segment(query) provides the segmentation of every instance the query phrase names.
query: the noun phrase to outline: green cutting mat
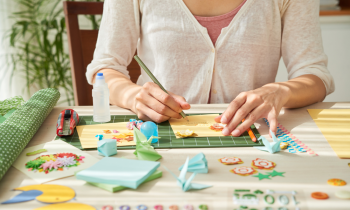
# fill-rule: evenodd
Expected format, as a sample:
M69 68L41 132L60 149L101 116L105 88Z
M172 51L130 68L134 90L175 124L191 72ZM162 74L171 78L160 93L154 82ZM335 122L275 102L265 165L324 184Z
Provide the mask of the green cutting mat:
M177 139L168 121L158 124L158 128L159 136L161 137L157 143L151 144L155 148L193 148L228 147L242 147L263 146L263 144L260 140L255 143L251 140L247 132L239 137L228 136L220 137L200 137L194 138L194 137L182 139L182 138ZM72 136L64 137L60 137L56 136L56 140L62 140L80 149L82 149L78 134L77 135L76 129ZM112 115L111 118L112 120L107 123L127 122L131 119L138 119L136 115ZM80 120L78 125L82 125L103 124L99 123L93 122L93 116L79 116ZM251 127L253 131L257 138L261 137L258 131L253 124ZM127 146L123 147L118 147L118 150L125 149L135 149L136 146Z

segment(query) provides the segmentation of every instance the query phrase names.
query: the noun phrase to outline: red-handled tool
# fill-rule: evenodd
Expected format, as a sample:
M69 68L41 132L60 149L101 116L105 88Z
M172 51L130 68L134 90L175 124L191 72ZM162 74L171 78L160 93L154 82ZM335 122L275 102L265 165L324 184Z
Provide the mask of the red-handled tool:
M77 112L72 109L64 109L60 114L57 121L56 130L56 134L59 136L68 136L73 134L75 126L79 123L79 117L77 113Z

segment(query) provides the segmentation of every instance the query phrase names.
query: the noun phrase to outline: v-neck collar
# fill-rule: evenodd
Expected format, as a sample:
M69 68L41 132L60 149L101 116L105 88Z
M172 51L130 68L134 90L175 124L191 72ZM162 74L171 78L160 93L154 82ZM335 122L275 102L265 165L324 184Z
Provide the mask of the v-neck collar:
M245 3L235 16L227 27L223 28L215 44L215 47L211 40L208 33L207 29L200 24L183 1L184 0L177 0L180 5L184 11L191 20L193 23L201 32L203 36L203 37L212 48L216 48L220 47L221 43L223 42L223 38L222 38L224 35L226 33L232 28L235 23L237 19L239 19L242 15L250 6L254 0L247 0ZM224 34L223 33L222 34L223 30L225 30Z

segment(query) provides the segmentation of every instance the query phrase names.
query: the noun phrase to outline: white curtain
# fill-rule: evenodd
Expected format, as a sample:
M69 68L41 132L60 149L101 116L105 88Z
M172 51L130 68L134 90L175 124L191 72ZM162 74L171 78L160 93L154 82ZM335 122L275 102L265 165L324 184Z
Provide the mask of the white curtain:
M10 82L11 76L11 67L7 65L7 58L10 54L9 47L9 43L8 39L4 39L5 33L11 28L12 22L8 17L10 16L12 12L17 11L15 10L19 8L15 1L9 0L0 0L0 101L17 95L21 95L26 101L29 97L23 92L24 84L24 79L17 75L12 78L12 83ZM10 86L11 83L11 88Z

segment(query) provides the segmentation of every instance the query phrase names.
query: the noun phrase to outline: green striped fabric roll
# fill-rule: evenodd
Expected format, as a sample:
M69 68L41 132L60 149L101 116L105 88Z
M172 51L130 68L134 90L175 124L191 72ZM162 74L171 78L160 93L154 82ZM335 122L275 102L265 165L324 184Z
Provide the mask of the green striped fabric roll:
M49 89L44 89L37 92L24 104L19 108L7 119L0 125L0 181L4 175L9 168L17 158L40 127L55 105L60 97L60 94L58 90L51 88L47 88Z

